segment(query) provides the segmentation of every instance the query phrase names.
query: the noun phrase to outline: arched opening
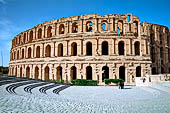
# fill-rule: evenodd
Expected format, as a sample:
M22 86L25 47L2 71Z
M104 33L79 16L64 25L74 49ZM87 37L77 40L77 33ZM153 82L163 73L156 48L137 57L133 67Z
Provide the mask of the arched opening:
M40 46L37 46L36 51L36 58L40 58Z
M119 53L119 55L124 55L124 42L122 41L120 41L118 45Z
M22 59L24 59L24 49L22 49Z
M135 42L134 47L135 45L135 55L140 55L140 42L136 41L138 42Z
M102 42L102 55L108 55L108 43L109 42L106 41Z
M136 21L134 21L134 35L137 36L138 36L138 22Z
M22 66L20 69L20 77L22 77Z
M19 60L19 49L17 52L17 60Z
M120 66L119 69L119 79L121 79L125 81L125 67L124 66Z
M38 79L39 73L39 69L37 65L35 68L35 79Z
M93 28L92 27L93 23L90 21L89 20L86 24L86 32L93 32Z
M141 66L137 66L136 69L136 77L141 77Z
M106 28L106 24L104 23L102 23L102 30L104 30L105 32Z
M102 81L104 81L104 79L109 79L109 67L105 66L103 67L102 68Z
M169 68L169 74L170 72L170 66Z
M58 55L59 57L63 56L63 44L61 42L58 46Z
M26 69L26 78L29 78L30 76L30 69L29 65Z
M121 34L122 36L123 32L123 21L121 20L118 21L118 26L117 27L119 31L119 33L118 32L116 33Z
M78 31L78 25L75 21L72 25L72 33L77 33Z
M71 69L70 75L71 73L70 77L71 75L71 80L73 80L77 78L77 70L75 66L72 66Z
M51 33L52 27L50 25L47 30L47 38L53 37L52 36L52 31Z
M164 72L164 68L162 66L161 68L161 74L165 73Z
M128 16L128 22L132 21L131 20L131 16L129 14Z
M47 45L46 48L45 56L47 57L51 57L51 46L49 45Z
M71 56L77 56L77 43L73 42L71 45Z
M17 78L17 66L15 69L15 75Z
M86 45L86 55L88 56L92 56L92 43L91 42L87 42Z
M30 46L28 49L28 58L31 58L31 53L32 51Z
M91 66L87 66L86 69L86 79L88 80L92 80L92 67Z
M59 29L59 34L64 34L64 24L60 24Z
M49 80L49 67L47 65L45 68L45 80Z
M155 61L155 48L153 47L151 47L151 57L153 64Z
M157 74L156 67L154 67L152 68L152 72L153 76L155 74Z
M41 39L42 37L42 30L43 29L39 28L38 33L38 39Z
M57 68L57 80L62 80L62 68L63 67L59 66Z
M26 42L26 33L24 33L24 39L23 40L25 44Z
M31 29L29 37L29 42L32 42L33 38L33 31Z

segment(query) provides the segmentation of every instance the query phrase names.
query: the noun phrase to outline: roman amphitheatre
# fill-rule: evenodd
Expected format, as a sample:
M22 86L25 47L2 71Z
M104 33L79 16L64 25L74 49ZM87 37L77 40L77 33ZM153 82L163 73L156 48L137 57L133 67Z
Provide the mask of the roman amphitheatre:
M144 22L146 21L141 22L138 17L131 14L110 14L102 16L97 14L90 14L88 15L84 15L68 17L65 17L42 23L36 25L32 28L22 32L13 38L12 43L12 47L10 52L9 75L19 77L23 77L46 80L46 79L57 80L63 80L66 82L71 82L71 80L77 79L98 80L99 86L104 84L103 80L106 78L113 79L120 78L124 80L126 85L135 85L135 77L142 77L146 75L165 74L170 73L170 33L168 27L160 25Z

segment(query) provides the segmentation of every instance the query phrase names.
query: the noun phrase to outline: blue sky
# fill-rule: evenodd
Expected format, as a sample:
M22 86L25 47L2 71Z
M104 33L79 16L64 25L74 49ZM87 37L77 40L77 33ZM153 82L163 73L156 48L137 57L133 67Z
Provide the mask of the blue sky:
M14 36L21 32L31 28L36 25L45 21L50 21L50 20L59 18L64 17L79 15L90 14L99 14L103 15L108 14L120 14L131 13L136 16L139 16L140 21L146 21L150 23L152 23L164 25L169 27L170 29L170 0L0 0L0 51L2 51L3 55L3 65L7 67L9 63L11 43ZM2 65L2 62L0 57L0 65Z

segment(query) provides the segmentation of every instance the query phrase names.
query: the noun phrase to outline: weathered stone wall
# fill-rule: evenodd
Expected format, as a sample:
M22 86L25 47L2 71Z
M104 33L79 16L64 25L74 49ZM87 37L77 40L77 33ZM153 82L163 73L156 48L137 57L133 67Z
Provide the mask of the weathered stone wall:
M120 78L125 79L126 84L135 84L135 76L143 76L146 74L154 74L161 73L161 66L162 68L162 73L168 73L170 70L170 55L168 55L168 51L170 53L170 35L168 28L164 26L152 24L145 22L141 24L139 18L136 16L132 16L132 14L118 15L115 14L102 16L95 14L90 15L86 15L76 16L58 19L47 22L45 22L19 34L12 40L12 44L9 70L9 75L14 75L18 77L26 77L44 79L62 79L69 82L73 79L78 78L97 80L99 80L99 84L103 84L102 79L107 78ZM163 51L161 57L160 50ZM155 73L154 68L157 68ZM155 60L153 63L153 58Z

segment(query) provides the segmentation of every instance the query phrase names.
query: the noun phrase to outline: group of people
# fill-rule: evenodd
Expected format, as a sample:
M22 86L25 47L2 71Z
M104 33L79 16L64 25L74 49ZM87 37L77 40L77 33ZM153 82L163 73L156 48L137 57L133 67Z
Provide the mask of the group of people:
M119 84L119 89L124 89L124 82L119 82L119 83L118 86Z

